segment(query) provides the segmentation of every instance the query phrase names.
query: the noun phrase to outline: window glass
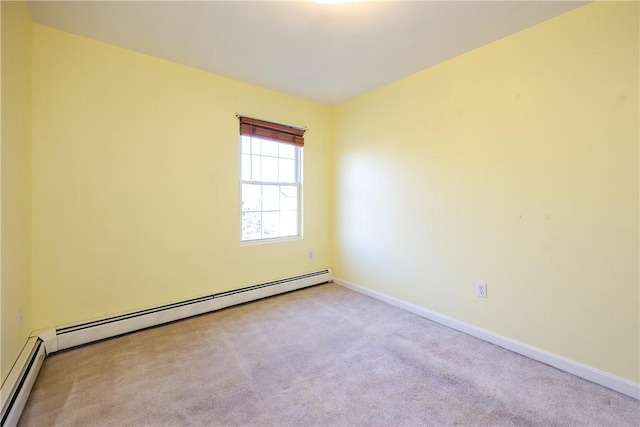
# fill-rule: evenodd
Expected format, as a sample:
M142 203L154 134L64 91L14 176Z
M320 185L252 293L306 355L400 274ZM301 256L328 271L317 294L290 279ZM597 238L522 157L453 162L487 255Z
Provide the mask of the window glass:
M241 209L241 241L252 241L285 237L300 236L300 156L302 148L295 145L250 136L242 135L240 151Z

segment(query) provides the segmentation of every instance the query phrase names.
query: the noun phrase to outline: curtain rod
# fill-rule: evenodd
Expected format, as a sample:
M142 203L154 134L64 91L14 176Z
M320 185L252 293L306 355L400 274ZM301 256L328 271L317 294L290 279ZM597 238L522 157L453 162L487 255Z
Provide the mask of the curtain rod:
M266 119L258 117L246 115L244 114L237 113L235 114L237 118L244 117L257 120L260 120L277 124L297 129L299 130L308 131L308 128L305 126L299 126L281 122L274 121L269 119Z

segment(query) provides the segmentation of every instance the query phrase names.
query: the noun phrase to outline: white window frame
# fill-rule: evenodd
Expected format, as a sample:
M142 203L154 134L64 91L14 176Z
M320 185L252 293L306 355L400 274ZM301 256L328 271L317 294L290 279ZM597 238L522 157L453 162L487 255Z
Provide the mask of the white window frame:
M302 185L302 169L303 147L297 145L270 139L244 135L240 135L239 138L239 199L239 240L242 245L246 245L279 241L301 239L303 234L302 196L303 196ZM243 185L247 184L263 186L296 186L297 203L296 210L297 233L293 235L270 237L262 237L254 239L243 239L243 214L248 211L243 210ZM294 158L295 166L295 182L277 181L247 180L243 178L243 138L251 140L256 139L282 145L288 145L293 146L295 154ZM271 212L263 210L261 205L260 213ZM261 152L259 157L275 157L273 156L263 156Z

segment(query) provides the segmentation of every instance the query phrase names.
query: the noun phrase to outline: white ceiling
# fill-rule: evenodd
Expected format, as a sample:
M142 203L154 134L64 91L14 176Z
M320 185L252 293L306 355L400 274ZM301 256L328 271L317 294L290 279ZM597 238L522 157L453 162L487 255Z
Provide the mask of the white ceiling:
M291 2L249 1L71 1L30 1L29 6L35 22L118 46L329 105L335 104L551 18L586 3L574 1L364 1L341 4L320 4L307 0Z

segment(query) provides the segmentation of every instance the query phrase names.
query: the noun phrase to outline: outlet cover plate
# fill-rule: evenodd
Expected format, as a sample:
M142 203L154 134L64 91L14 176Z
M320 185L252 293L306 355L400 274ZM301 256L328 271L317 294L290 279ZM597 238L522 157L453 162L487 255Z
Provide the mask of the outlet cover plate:
M476 286L476 295L479 297L483 298L487 298L487 285L484 283L478 283Z

